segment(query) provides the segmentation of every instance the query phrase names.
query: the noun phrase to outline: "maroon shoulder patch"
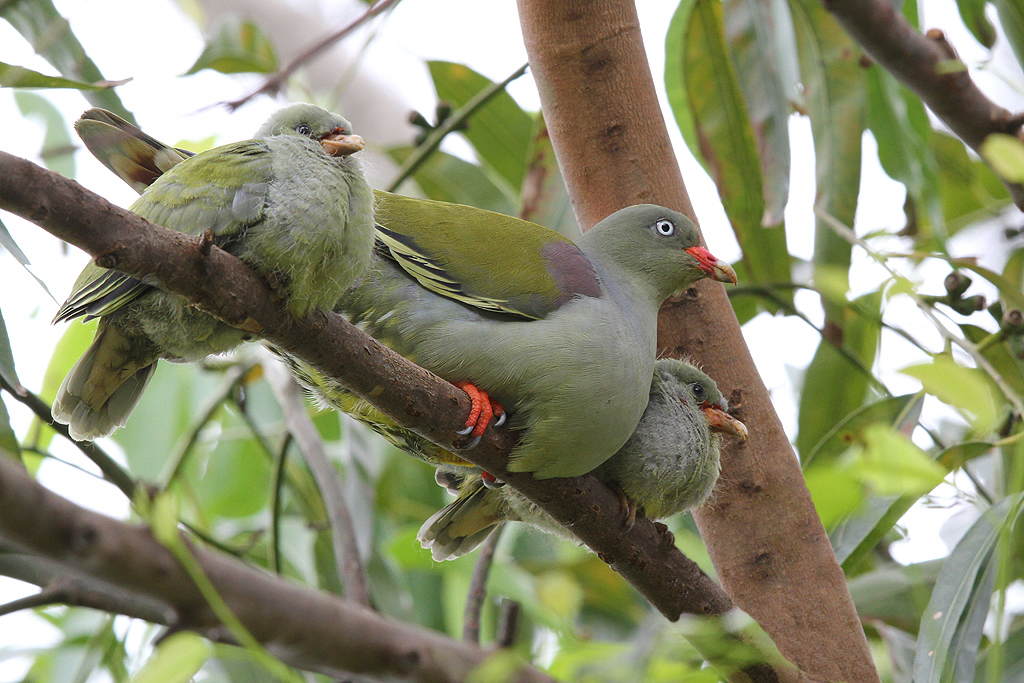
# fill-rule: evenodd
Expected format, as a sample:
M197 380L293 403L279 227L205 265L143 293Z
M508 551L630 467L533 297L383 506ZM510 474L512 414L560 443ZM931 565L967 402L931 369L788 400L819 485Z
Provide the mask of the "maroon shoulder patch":
M601 285L593 266L587 257L571 242L555 241L544 244L540 253L546 264L547 269L554 280L560 293L553 303L553 308L557 308L578 295L596 298L601 295Z

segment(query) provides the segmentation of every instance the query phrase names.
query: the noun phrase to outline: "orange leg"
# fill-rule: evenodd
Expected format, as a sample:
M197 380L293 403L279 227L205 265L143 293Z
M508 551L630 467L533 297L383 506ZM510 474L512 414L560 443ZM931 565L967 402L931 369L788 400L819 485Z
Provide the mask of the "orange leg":
M474 439L479 440L488 425L494 417L499 417L494 425L499 426L505 421L505 413L503 407L497 402L491 399L486 392L479 389L473 384L467 381L460 381L453 384L466 392L472 403L470 412L465 423L466 427L460 434L468 434Z

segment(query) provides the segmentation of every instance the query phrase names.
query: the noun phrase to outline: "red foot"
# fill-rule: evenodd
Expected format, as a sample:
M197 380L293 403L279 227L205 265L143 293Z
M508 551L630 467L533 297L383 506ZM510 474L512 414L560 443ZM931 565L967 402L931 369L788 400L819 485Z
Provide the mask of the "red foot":
M491 489L499 488L505 485L505 481L497 480L495 476L486 471L481 471L481 479L485 487Z
M503 424L505 416L503 407L497 402L491 399L486 392L479 389L473 384L467 381L460 381L453 384L466 392L472 401L472 406L466 421L466 429L462 434L468 434L475 439L479 439L493 418L498 417L496 425Z

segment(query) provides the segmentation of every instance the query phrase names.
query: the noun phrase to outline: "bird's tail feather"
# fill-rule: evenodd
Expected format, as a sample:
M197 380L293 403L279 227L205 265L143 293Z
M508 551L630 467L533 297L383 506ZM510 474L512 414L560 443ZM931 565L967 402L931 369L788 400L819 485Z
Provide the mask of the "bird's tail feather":
M483 542L499 523L506 518L504 501L500 490L486 488L480 479L476 478L465 486L457 499L427 519L418 532L418 538L424 548L430 549L433 559L437 561L457 558L470 552Z
M138 350L133 343L112 326L102 325L89 348L71 369L59 388L52 409L54 421L68 425L70 435L77 440L91 440L108 435L124 425L140 399L154 372L157 358L151 352L141 356L134 352Z

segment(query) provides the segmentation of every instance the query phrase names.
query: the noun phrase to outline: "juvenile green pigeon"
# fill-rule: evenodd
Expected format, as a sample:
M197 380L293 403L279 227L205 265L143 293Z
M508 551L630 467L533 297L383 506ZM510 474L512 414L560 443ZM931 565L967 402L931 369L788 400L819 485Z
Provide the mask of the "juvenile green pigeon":
M509 465L511 470L532 472L539 477L574 476L590 471L612 455L628 439L645 408L654 364L657 309L665 298L705 277L735 283L735 272L699 245L699 234L690 219L668 209L651 205L631 206L607 218L575 242L529 222L475 208L376 192L377 256L367 274L339 302L335 309L408 358L465 388L475 402L466 426L477 438L502 405L510 410L513 428L525 430ZM155 149L148 159L106 164L125 179L116 166L160 170ZM89 145L101 160L135 155L135 151L98 150ZM341 408L351 396L329 397L328 401ZM179 153L162 145L161 162Z
M132 149L113 152L101 159L143 193L130 209L152 222L193 235L210 234L215 244L236 255L282 292L292 313L302 317L315 309L329 309L370 263L373 243L372 193L353 154L364 147L344 118L309 104L295 104L277 111L257 132L254 139L226 145L192 156L158 144L148 166L130 163ZM99 438L124 425L149 380L159 358L186 362L229 350L246 339L246 333L221 323L180 298L129 276L91 264L86 267L53 321L101 318L94 341L62 383L53 407L54 419L68 425L71 435L78 440ZM123 120L104 110L89 110L75 126L87 142L102 143L101 133L116 131ZM147 181L136 177L144 171L150 171Z
M746 426L726 412L727 404L713 380L690 363L664 358L656 363L647 407L636 429L621 449L594 471L595 476L623 495L630 527L637 507L641 507L650 519L661 519L702 504L712 492L719 475L719 433L727 433L742 439L746 439ZM563 536L571 536L566 529L511 487L486 488L479 475L441 470L438 481L460 489L458 498L426 521L418 535L423 547L430 549L434 560L454 559L474 550L502 521L522 521Z

